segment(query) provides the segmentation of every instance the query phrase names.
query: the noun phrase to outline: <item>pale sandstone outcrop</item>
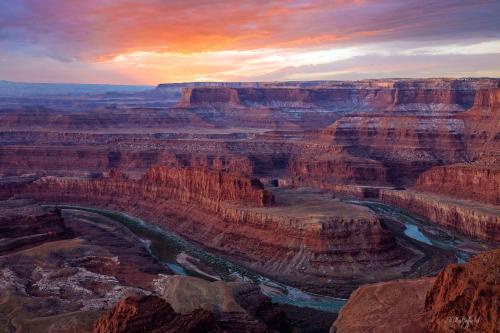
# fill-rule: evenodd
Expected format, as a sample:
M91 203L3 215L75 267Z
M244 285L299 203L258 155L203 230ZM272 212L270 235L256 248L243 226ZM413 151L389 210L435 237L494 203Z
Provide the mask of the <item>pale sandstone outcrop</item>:
M224 282L220 281L210 282L196 277L180 276L163 276L155 281L156 293L171 305L175 311L184 315L189 314L198 309L213 312L218 323L224 331L233 332L291 332L291 328L283 311L266 296L262 294L260 288L255 284L236 282Z
M362 333L366 332L379 333L391 332L396 333L426 333L427 319L425 308L426 293L431 289L434 278L423 278L412 280L399 280L361 286L352 293L347 303L341 310L337 319L330 329L330 333Z
M176 313L172 307L165 301L159 297L150 295L151 296L136 296L128 297L118 302L110 312L104 314L95 322L93 332L96 333L137 333L141 332L164 333L184 332L189 333L213 333L222 332L215 320L213 313L206 310L195 310L188 314L183 315Z

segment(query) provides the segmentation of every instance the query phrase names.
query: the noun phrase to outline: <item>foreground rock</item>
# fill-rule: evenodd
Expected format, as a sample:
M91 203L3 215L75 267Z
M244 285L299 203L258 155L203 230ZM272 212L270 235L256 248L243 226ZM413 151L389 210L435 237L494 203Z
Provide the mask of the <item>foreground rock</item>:
M140 297L129 297L117 303L111 311L103 315L94 325L93 333L133 333L137 332L166 333L182 332L191 333L212 333L222 332L216 322L212 313L206 310L197 310L185 315L178 314L174 310L166 301L156 296L142 296Z
M288 324L285 314L257 291L256 287L239 283L228 284L221 282L214 284L195 278L175 276L167 278L171 281L163 279L158 280L157 284L164 284L164 292L158 296L143 296L129 297L119 301L111 310L103 315L94 324L94 333L123 333L144 332L163 333L176 332L197 333L242 332L253 333L292 332L292 327Z
M446 267L438 276L425 301L425 306L430 315L428 327L430 331L438 333L465 332L476 332L491 333L498 332L500 325L500 250L494 250L474 257L466 264L462 265L452 264Z
M212 282L193 277L179 276L162 276L155 281L155 292L169 303L175 311L185 315L191 314L198 309L213 312L218 325L223 331L232 332L291 332L292 328L285 313L278 305L271 303L270 299L262 294L259 287L253 284L234 282L224 282L220 281Z
M345 307L341 311L338 318L332 327L331 332L338 333L347 332L351 333L362 332L412 332L417 333L434 332L439 333L466 332L489 333L498 332L499 325L500 275L500 250L494 250L474 256L467 264L450 264L435 278L429 278L413 280L402 280L362 286L353 293Z
M424 278L415 280L402 280L366 285L359 288L351 295L348 302L341 310L338 318L335 322L330 331L332 333L361 333L365 332L380 333L388 332L401 333L422 333L426 332L426 326L427 322L425 310L425 305L426 293L431 289L434 278Z

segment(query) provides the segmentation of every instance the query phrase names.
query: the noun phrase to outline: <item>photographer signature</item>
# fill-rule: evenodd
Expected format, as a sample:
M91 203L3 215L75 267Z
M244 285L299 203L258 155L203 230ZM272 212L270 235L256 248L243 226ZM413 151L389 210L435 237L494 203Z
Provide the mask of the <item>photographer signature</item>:
M470 328L470 327L479 323L479 317L470 315L471 316L452 316L448 317L448 323L451 324L460 326L462 328L466 328L464 329Z

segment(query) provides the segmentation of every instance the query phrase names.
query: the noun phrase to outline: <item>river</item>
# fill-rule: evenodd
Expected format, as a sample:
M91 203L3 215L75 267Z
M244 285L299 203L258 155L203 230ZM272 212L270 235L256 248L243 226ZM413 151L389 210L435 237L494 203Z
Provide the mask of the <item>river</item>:
M124 213L100 209L72 206L61 206L57 206L64 210L82 211L94 213L121 223L141 239L151 254L177 274L195 276L210 280L219 279L226 281L247 281L259 284L263 293L271 298L273 302L311 308L324 311L337 313L346 302L344 299L318 295L301 290L270 279L214 254L172 232L165 229ZM405 227L404 234L408 237L429 245L452 251L456 256L458 262L462 262L468 259L470 255L484 248L483 244L457 237L445 229L424 222L394 207L372 201L345 200L348 202L363 205L380 214L387 214L402 223ZM208 273L201 270L193 269L193 265L188 265L178 259L181 254L199 262L202 266L208 267Z
M470 256L491 248L495 248L495 245L480 241L472 240L451 231L445 228L412 215L406 211L377 201L365 200L353 200L351 199L344 202L362 205L369 208L378 214L385 215L401 223L404 227L404 234L408 237L425 244L444 250L452 252L455 256L458 263L462 263L468 260Z
M174 233L165 229L124 213L100 209L75 206L57 205L64 210L82 211L94 213L121 223L142 240L153 256L173 270L177 274L194 276L211 280L206 274L201 274L184 266L177 261L179 254L186 253L190 256L199 260L206 265L224 281L245 281L259 284L263 293L271 298L272 302L312 308L323 311L337 313L346 302L345 299L319 295L304 291L273 280L245 268L219 256L213 254L199 246L188 241Z

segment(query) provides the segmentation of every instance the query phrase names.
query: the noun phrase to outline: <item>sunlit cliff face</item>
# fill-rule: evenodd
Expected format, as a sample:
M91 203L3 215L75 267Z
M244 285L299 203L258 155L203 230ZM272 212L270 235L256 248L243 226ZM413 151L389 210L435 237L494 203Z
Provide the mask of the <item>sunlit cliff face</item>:
M266 1L88 0L26 0L22 1L1 1L0 6L0 79L23 81L137 83L187 81L351 79L374 77L485 76L500 76L500 3L496 1L455 1L449 0L412 2L395 0L377 1L292 1L284 0Z

